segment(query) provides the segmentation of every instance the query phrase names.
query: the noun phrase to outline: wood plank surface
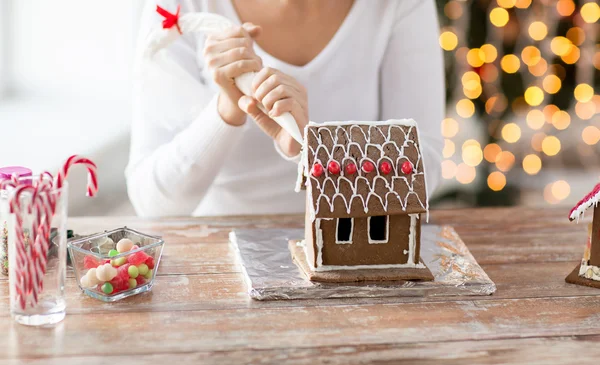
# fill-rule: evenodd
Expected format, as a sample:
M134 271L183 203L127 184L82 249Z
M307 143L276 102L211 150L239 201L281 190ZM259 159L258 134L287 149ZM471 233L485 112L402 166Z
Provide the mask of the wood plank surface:
M236 364L249 363L301 364L406 363L516 363L539 364L566 363L577 358L579 364L591 363L596 355L600 336L600 290L566 284L563 279L580 261L586 236L585 224L569 223L564 209L500 209L432 211L430 223L452 225L499 289L493 296L483 297L377 298L256 302L247 297L239 266L228 243L228 232L234 228L260 228L303 227L302 216L144 219L136 218L71 218L68 225L81 235L124 226L164 236L166 243L157 281L152 292L110 304L88 298L79 291L71 274L66 282L68 314L64 322L52 328L29 328L15 324L8 314L8 281L0 279L0 364L33 363L87 364L121 363L134 364L175 362L179 364L196 363Z

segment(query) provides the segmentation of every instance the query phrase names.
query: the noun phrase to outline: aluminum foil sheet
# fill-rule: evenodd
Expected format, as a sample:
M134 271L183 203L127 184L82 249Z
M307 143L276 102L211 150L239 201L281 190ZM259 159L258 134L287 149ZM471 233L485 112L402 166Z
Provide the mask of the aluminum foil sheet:
M496 286L478 264L458 235L451 226L422 225L421 238L421 257L436 279L431 282L410 282L404 281L392 282L332 283L310 282L292 260L287 244L290 239L301 239L304 235L304 229L258 229L236 230L230 233L230 242L237 254L244 274L249 296L256 300L280 300L303 299L386 297L405 296L439 296L490 295L496 291Z

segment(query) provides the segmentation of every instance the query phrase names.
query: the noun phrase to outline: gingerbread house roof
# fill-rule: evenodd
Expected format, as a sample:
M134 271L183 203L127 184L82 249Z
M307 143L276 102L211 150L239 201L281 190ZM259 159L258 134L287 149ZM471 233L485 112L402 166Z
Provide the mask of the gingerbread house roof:
M589 193L572 208L569 214L569 219L572 221L576 219L579 219L582 214L589 208L593 206L597 206L600 200L600 183L595 186L593 190Z
M328 122L320 124L312 122L305 128L304 143L301 161L299 167L299 177L297 189L303 188L307 189L312 218L333 218L424 213L428 211L428 203L422 154L418 136L417 126L414 120L390 120L379 122Z

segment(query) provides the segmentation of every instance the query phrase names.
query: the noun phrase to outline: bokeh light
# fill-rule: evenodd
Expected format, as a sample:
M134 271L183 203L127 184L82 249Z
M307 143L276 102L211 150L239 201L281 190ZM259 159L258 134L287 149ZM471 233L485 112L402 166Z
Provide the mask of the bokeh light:
M562 83L559 77L555 75L551 74L546 76L543 81L543 90L550 94L554 94L558 92L560 89L562 85Z
M597 144L600 140L600 129L595 126L588 126L583 129L582 134L582 140L588 145L593 145Z
M580 102L587 102L591 100L594 95L594 89L589 85L584 83L576 86L574 92L575 99Z
M463 147L462 154L462 158L465 164L469 166L475 167L479 165L483 159L483 154L481 149L479 145L470 145Z
M475 67L480 67L484 64L485 60L485 55L483 51L481 49L477 48L473 48L468 51L467 56L467 62L470 66Z
M514 143L518 141L520 139L521 135L521 130L519 126L515 123L507 123L502 129L501 133L504 140L509 143Z
M530 25L528 29L528 33L530 37L534 40L539 41L544 39L547 35L548 31L547 27L543 22L539 21L535 21L530 24Z
M580 56L580 50L577 46L572 46L567 54L561 56L561 60L567 64L574 64L579 60Z
M457 165L451 160L444 160L441 165L442 169L442 177L445 179L452 179L456 176L457 170Z
M522 59L525 64L529 66L533 66L535 65L540 61L541 57L541 53L539 49L534 46L527 46L522 50L521 57Z
M570 52L572 47L574 47L570 40L567 38L560 36L556 37L554 37L551 42L551 48L552 52L558 56L562 56L566 55Z
M565 16L569 16L574 12L575 8L575 3L571 0L559 0L556 4L556 8L558 13L562 16L567 17Z
M509 19L509 14L507 10L503 8L498 7L493 9L492 9L489 16L492 24L497 27L503 27L508 23Z
M588 23L592 24L597 22L600 17L600 8L598 4L594 2L586 2L581 8L580 13L583 20L587 23Z
M499 191L503 189L506 185L506 179L505 175L501 172L497 171L491 172L487 179L487 183L490 189L494 191Z
M579 46L585 41L585 32L582 28L578 27L571 27L567 32L566 36L574 45Z
M542 166L542 161L539 156L538 156L534 154L530 154L526 156L525 156L522 162L523 168L526 173L530 175L535 175L541 170Z
M564 130L568 128L571 122L571 120L570 115L566 112L561 110L556 112L552 115L552 123L554 127L558 130Z
M526 122L529 127L534 130L538 130L542 128L543 127L545 123L545 119L544 114L541 110L533 109L528 112L526 119Z
M536 64L532 66L528 66L528 70L532 75L540 77L544 75L548 69L548 65L546 60L542 58Z
M575 112L578 117L583 120L588 120L592 118L596 112L596 107L594 102L590 101L586 102L577 102L575 105Z
M490 63L494 62L497 57L497 50L493 45L489 44L483 44L480 49L484 56L484 62L486 63Z
M452 0L447 3L444 8L444 12L446 16L450 19L454 20L458 19L462 16L463 12L462 3L458 1L454 0Z
M451 51L455 49L457 47L458 43L458 39L456 35L456 34L450 31L445 31L440 34L439 39L439 43L442 48L447 51Z
M442 153L444 158L449 158L453 156L455 152L455 146L454 142L448 139L445 139L444 147Z
M532 0L517 0L515 6L516 7L522 9L527 9L531 4Z
M457 102L456 107L456 111L458 115L464 118L468 118L472 116L474 114L475 108L475 107L472 101L468 99L462 99Z
M513 153L509 151L502 151L497 155L495 163L497 168L501 171L506 172L510 170L513 166L515 162L515 157Z
M537 106L541 104L543 102L544 98L544 94L542 90L538 87L536 86L531 86L526 89L524 96L525 100L529 105L533 106Z
M563 180L559 180L552 184L551 191L554 198L560 201L566 199L570 194L570 186L567 182Z
M501 67L505 72L510 74L514 73L518 71L520 67L520 61L518 57L516 55L512 54L508 54L504 56L503 56L501 60Z
M559 139L555 136L547 136L543 139L541 147L544 153L549 156L554 156L558 154L560 152L561 148L561 143Z
M490 143L484 148L483 153L485 160L489 162L490 163L495 163L496 160L499 153L503 152L501 148L498 144L494 143Z
M475 168L464 163L460 163L457 167L456 174L456 178L459 183L464 184L469 184L475 180L476 176L476 170Z
M459 125L457 121L451 118L445 118L442 122L441 127L442 135L447 138L450 138L455 137L459 130Z

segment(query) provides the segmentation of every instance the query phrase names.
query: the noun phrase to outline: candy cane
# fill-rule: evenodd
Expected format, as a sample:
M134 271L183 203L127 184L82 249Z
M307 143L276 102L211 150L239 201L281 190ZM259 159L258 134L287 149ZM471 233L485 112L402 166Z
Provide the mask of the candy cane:
M188 13L180 16L179 11L179 5L175 14L169 12L157 5L157 11L164 19L162 26L163 29L158 29L150 34L147 40L145 58L152 58L159 50L164 48L171 44L181 35L195 32L212 33L224 30L234 25L228 19L216 14L199 12L193 13ZM279 116L272 118L297 141L302 144L303 139L302 135L294 118L288 111ZM252 96L252 81L256 73L250 72L239 76L234 81L239 90L246 95ZM259 104L259 108L264 112L266 112L265 108Z
M23 220L23 210L20 203L20 196L26 191L31 191L34 187L25 185L21 185L16 188L16 190L10 202L10 210L15 216L15 235L14 239L17 255L16 259L17 267L13 268L16 275L16 285L17 299L23 310L26 308L26 298L29 283L31 283L30 276L28 255L26 251L24 243Z
M87 196L91 197L95 195L98 189L98 184L96 170L96 165L90 160L86 158L74 155L69 157L61 169L58 173L55 179L54 185L56 189L61 189L67 176L69 171L72 166L77 164L81 164L85 165L88 171Z

